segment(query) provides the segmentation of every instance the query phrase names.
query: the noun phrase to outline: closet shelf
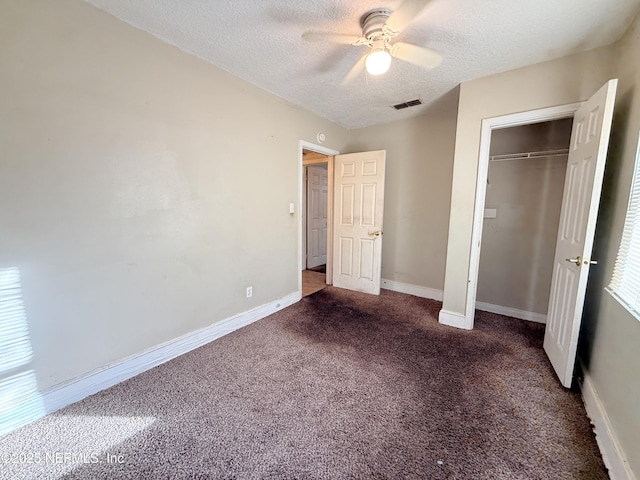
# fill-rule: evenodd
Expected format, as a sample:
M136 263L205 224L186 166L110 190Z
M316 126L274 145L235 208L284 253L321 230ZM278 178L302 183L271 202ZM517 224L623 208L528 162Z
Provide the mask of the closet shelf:
M525 159L538 158L561 156L565 156L569 154L569 149L561 149L557 150L550 150L542 151L526 152L509 154L495 155L489 157L490 162L499 161L505 161Z

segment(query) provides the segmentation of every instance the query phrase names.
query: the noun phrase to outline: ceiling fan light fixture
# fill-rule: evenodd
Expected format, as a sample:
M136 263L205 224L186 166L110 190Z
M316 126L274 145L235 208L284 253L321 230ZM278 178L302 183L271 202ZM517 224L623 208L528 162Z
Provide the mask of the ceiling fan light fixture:
M305 40L326 42L342 44L348 44L358 47L366 46L369 50L353 65L340 84L344 86L356 78L366 69L367 75L376 76L384 74L389 70L392 58L411 63L422 68L429 69L437 67L444 57L439 53L423 46L405 42L395 42L396 36L418 16L431 0L396 0L401 3L394 12L382 7L371 10L363 15L360 19L360 26L362 30L362 36L357 37L351 34L342 34L330 32L317 32L311 31L305 32L302 36Z
M365 62L366 69L369 74L374 75L379 75L383 74L389 70L392 56L383 48L373 49L371 53L367 55Z

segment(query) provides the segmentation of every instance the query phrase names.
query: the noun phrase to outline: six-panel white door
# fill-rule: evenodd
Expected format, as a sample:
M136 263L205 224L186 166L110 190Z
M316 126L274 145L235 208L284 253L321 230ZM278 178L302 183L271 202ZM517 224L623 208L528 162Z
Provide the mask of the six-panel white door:
M376 151L335 156L334 214L333 286L379 295L380 290L384 193L384 182L386 151Z
M307 268L312 268L326 264L327 258L327 202L328 180L328 172L326 166L309 166L307 169L307 193L308 197L307 206Z
M589 270L605 163L611 125L617 80L611 80L577 110L574 118L555 255L551 290L544 341L544 348L560 380L565 387L570 387L572 382L578 338Z

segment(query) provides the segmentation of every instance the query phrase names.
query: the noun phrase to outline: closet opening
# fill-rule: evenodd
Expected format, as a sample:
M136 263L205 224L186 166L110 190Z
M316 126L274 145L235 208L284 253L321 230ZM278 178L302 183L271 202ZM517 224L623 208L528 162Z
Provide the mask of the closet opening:
M573 118L568 118L496 129L491 132L489 159L476 300L477 309L542 323L546 322L557 237Z

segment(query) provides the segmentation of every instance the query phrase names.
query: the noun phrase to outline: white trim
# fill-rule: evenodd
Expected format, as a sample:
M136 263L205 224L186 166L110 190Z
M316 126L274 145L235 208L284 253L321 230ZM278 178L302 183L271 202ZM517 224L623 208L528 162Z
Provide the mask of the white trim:
M640 321L640 313L637 308L635 308L632 306L624 299L609 285L603 289L631 315L637 320Z
M301 299L300 292L295 292L286 296L224 320L153 347L109 365L42 392L44 407L43 415L51 413L73 403L164 363L276 312L295 303ZM29 422L36 419L29 418Z
M475 305L477 310L485 311L520 319L543 324L547 324L547 315L518 309L510 307L503 306L482 302L476 301Z
M381 288L402 293L413 295L418 297L441 301L443 298L443 292L442 290L405 283L386 279L381 279Z
M606 467L609 471L609 475L612 480L637 480L618 441L605 409L595 387L592 379L588 372L580 362L583 376L583 380L580 385L585 406L587 413L593 424L597 442Z
M387 279L381 279L381 288L402 293L413 295L418 297L430 299L438 301L442 301L443 297L443 290L405 283ZM476 308L480 310L538 323L546 324L547 316L543 314L482 302L476 302ZM456 317L461 316L455 313Z
M445 325L454 327L462 329L471 330L473 327L473 322L469 323L468 319L463 315L456 312L449 311L441 309L439 313L439 323Z
M484 119L481 124L481 136L477 176L473 226L472 230L467 297L465 308L465 316L469 325L473 326L473 319L475 311L482 232L486 192L486 186L490 153L491 135L493 129L509 127L565 118L573 116L582 103L571 104L517 113Z
M301 211L303 204L303 183L304 181L303 150L308 150L329 156L339 155L339 151L320 146L303 140L299 140L298 153L298 250L298 291L301 296L302 292L302 271L305 267L302 258L304 246L303 241L303 228ZM327 283L332 284L330 277L331 273L331 269L329 265L329 257L332 256L332 251L330 248L330 241L327 244ZM333 191L333 179L329 178L329 188L328 197L332 196ZM333 164L330 160L328 163L328 171L332 178L333 168ZM331 231L331 226L328 224L328 232Z

